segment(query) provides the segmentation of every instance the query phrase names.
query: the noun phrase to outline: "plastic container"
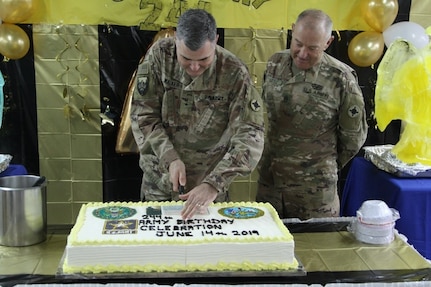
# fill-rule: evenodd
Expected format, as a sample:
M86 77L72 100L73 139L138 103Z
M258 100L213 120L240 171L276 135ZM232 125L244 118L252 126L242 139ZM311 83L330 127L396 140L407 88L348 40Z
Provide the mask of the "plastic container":
M27 246L36 244L45 241L47 232L46 195L46 178L33 175L19 175L15 176L0 177L0 245L9 246Z
M356 213L356 218L349 227L349 229L355 236L357 240L366 243L383 245L382 244L390 244L394 239L395 235L394 229L396 220L400 218L398 211L387 206L386 203L380 200L368 200L363 202L360 208Z
M385 202L380 200L368 200L363 202L360 208L356 213L359 221L366 224L376 224L378 225L391 223L398 219L395 213L393 209L389 208Z

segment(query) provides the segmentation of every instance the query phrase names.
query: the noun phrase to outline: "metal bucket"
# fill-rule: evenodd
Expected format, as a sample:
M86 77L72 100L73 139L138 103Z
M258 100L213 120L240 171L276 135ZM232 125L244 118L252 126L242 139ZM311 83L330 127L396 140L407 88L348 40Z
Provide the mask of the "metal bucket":
M46 195L46 178L33 175L20 175L14 176L0 177L0 245L9 246L27 246L36 244L45 241L47 232Z

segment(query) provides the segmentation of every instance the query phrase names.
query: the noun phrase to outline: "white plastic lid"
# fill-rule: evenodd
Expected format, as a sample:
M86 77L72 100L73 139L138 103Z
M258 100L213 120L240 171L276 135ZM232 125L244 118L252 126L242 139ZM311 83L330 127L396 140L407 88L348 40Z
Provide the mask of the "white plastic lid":
M368 200L363 202L360 208L357 212L357 217L359 221L364 223L371 224L378 224L376 225L387 224L393 222L399 219L399 215L398 211L388 207L384 201L380 200Z

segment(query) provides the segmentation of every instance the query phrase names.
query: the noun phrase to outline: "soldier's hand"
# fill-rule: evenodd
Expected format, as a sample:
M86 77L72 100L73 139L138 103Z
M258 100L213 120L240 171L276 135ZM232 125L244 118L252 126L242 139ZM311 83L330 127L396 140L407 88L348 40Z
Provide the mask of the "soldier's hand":
M186 171L185 164L179 159L176 160L170 163L169 167L170 181L172 183L173 189L174 192L178 192L179 188L180 185L185 186L186 184Z
M197 213L204 211L208 206L210 204L216 199L218 192L214 187L206 183L202 183L191 190L187 193L183 195L179 195L179 199L185 200L185 204L181 213L183 219L189 219L193 217Z

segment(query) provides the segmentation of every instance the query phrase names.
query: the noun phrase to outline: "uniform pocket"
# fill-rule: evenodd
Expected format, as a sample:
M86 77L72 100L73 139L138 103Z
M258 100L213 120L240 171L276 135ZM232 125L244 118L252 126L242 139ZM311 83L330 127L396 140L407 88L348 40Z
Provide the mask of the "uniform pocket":
M210 138L219 138L223 133L227 126L229 118L229 103L227 95L212 95L203 94L194 97L195 117L192 132L196 135L198 135Z

